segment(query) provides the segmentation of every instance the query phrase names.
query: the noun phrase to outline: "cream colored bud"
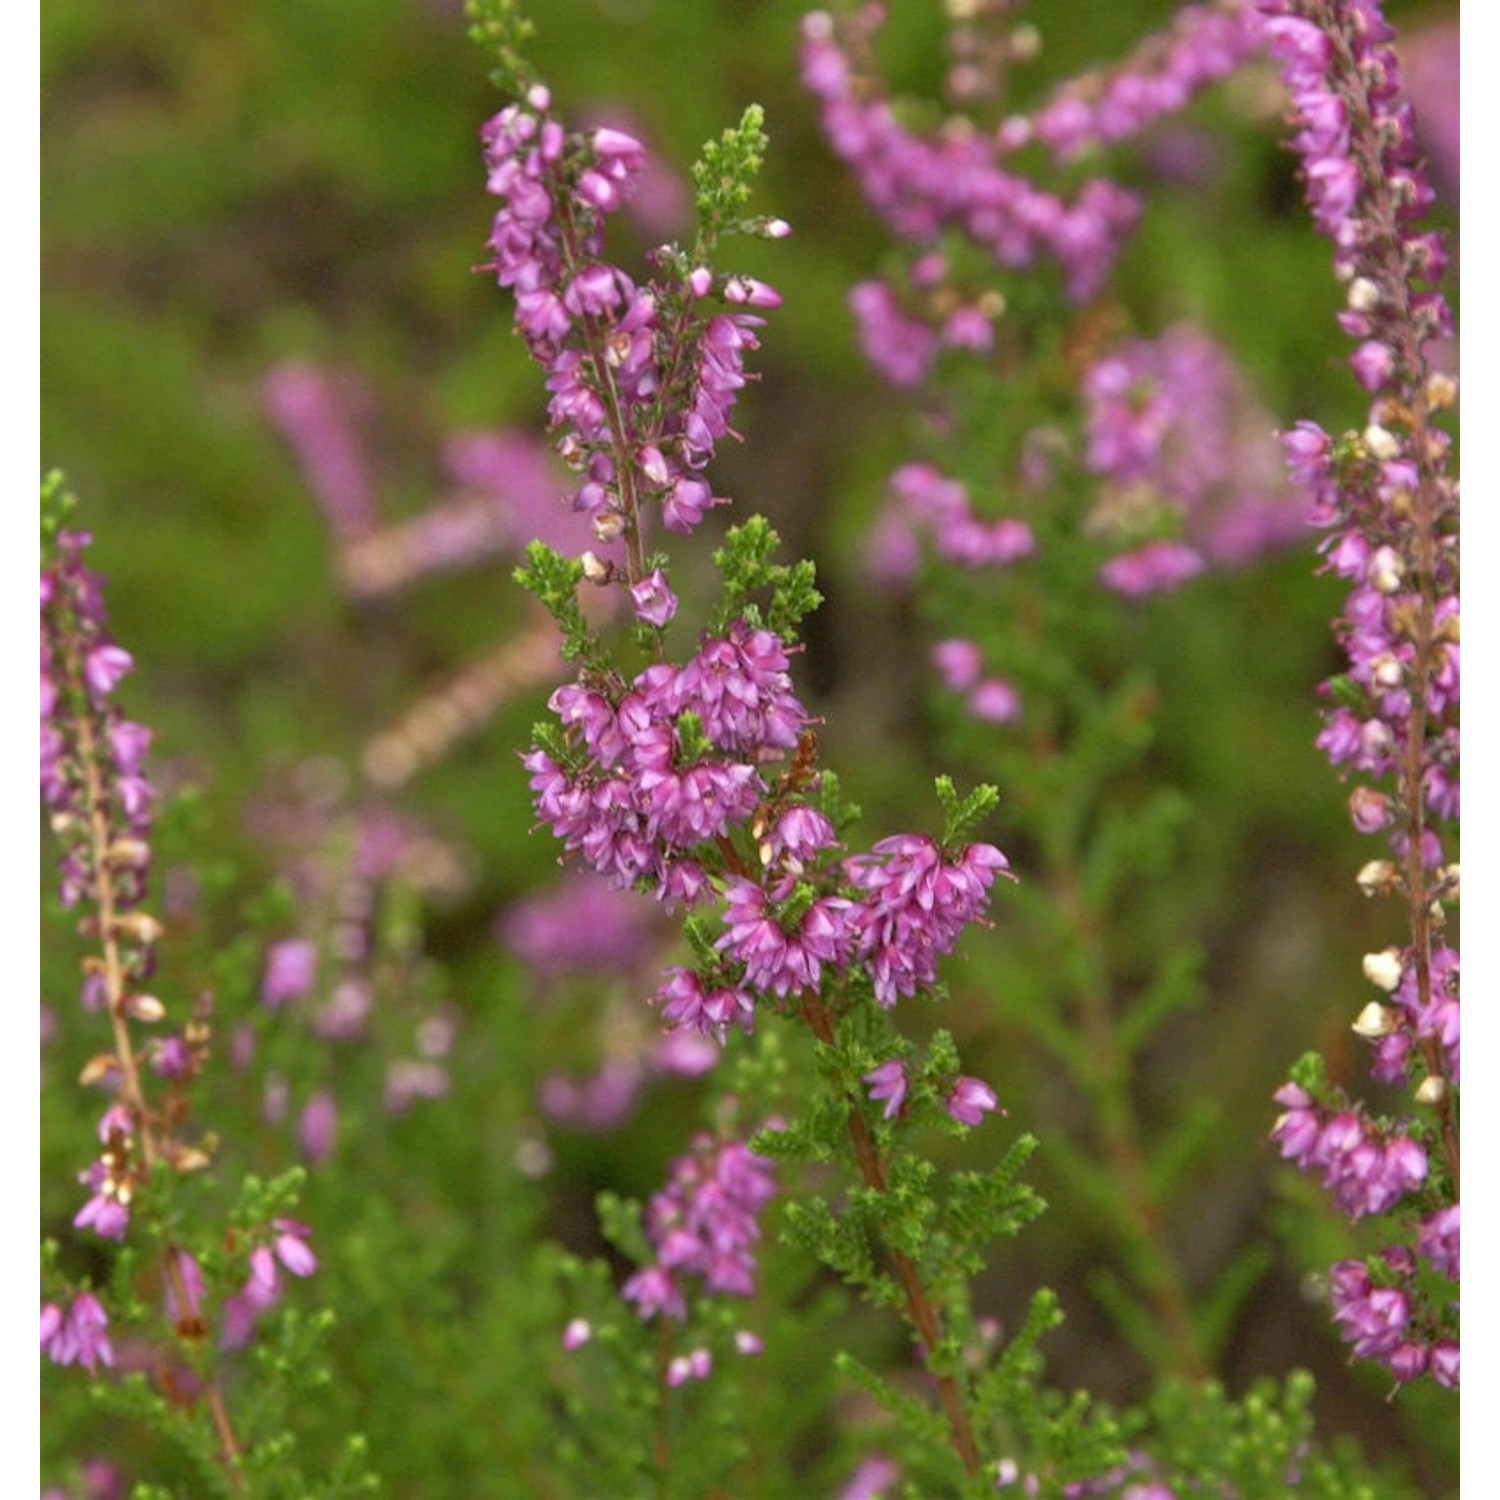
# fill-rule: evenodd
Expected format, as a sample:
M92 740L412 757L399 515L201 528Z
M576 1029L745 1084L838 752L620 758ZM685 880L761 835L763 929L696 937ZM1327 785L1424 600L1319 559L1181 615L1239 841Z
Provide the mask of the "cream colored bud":
M1375 1001L1370 1001L1351 1025L1355 1033L1367 1039L1374 1040L1391 1034L1395 1029L1395 1019L1390 1009Z
M1392 948L1365 955L1363 961L1363 971L1366 978L1378 987L1388 992L1394 991L1401 981L1402 967L1398 951Z
M1380 656L1371 664L1372 678L1376 685L1383 688L1395 688L1400 686L1403 678L1403 671L1400 661L1394 656L1388 653Z
M150 995L132 995L125 1001L125 1010L133 1019L146 1024L154 1024L164 1019L166 1014L165 1006L157 997Z
M1364 894L1369 897L1389 891L1395 882L1397 871L1395 864L1388 860L1375 860L1366 863L1358 873L1357 882Z
M1038 28L1030 23L1022 23L1012 29L1009 39L1009 50L1012 58L1019 61L1033 60L1040 55L1042 48L1042 37Z
M1388 546L1382 546L1373 553L1367 568L1367 577L1370 584L1377 592L1388 595L1394 593L1400 588L1405 572L1404 564L1394 549Z
M1429 1074L1421 1082L1415 1091L1414 1097L1417 1103L1429 1106L1437 1106L1446 1098L1447 1088L1444 1078L1435 1074Z
M579 559L583 567L585 580L598 584L606 581L610 575L610 565L599 558L591 549L583 553Z
M116 868L141 868L150 861L150 848L143 840L127 837L120 837L111 842L107 852L107 861Z
M118 918L114 924L118 934L132 941L148 944L156 942L162 935L164 931L162 924L145 912L130 912Z
M1460 900L1460 866L1457 861L1446 866L1442 871L1443 889L1444 896L1452 900Z
M1363 313L1372 311L1379 304L1380 296L1379 289L1373 281L1364 277L1356 277L1349 285L1347 293L1347 305L1351 310Z
M1396 458L1400 452L1400 444L1394 435L1387 429L1377 424L1371 423L1363 432L1362 439L1367 451L1376 459L1383 462Z
M605 542L616 540L624 531L624 517L617 511L604 511L594 518L593 527L596 538Z
M1446 409L1457 403L1459 384L1458 380L1451 375L1443 372L1435 372L1429 376L1426 387L1426 393L1429 405L1436 410Z
M80 1085L89 1087L121 1071L118 1057L112 1053L101 1053L90 1058L83 1068L79 1076Z

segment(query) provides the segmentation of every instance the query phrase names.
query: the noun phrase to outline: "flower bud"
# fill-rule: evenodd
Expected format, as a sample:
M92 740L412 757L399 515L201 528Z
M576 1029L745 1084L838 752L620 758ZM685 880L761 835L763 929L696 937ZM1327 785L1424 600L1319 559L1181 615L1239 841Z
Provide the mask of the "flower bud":
M1395 1020L1391 1010L1375 1001L1370 1001L1352 1024L1352 1029L1359 1035L1371 1041L1391 1034L1395 1028Z
M1437 1106L1445 1099L1447 1090L1446 1082L1442 1076L1430 1073L1421 1082L1415 1091L1414 1097L1417 1103L1429 1106Z
M1373 281L1364 277L1356 277L1349 285L1347 292L1347 304L1351 310L1358 312L1371 312L1379 305L1380 297L1379 289Z
M1365 447L1372 456L1383 462L1396 458L1400 452L1400 443L1388 429L1373 423L1365 428L1362 437Z
M86 1063L79 1076L80 1085L91 1086L118 1072L120 1068L119 1060L114 1053L101 1053L94 1056Z
M1392 594L1400 587L1405 570L1400 556L1390 547L1382 546L1371 556L1367 570L1367 577L1370 584L1378 593Z
M1388 992L1394 991L1401 981L1402 967L1398 951L1392 947L1380 952L1365 955L1363 961L1363 971L1366 978L1378 987Z
M166 1015L165 1005L155 996L135 994L128 997L125 1002L125 1010L130 1017L145 1024L153 1024L161 1021Z
M607 582L611 575L612 569L610 564L600 559L591 549L581 554L580 561L583 567L584 578L591 583L600 584Z
M1389 893L1396 881L1398 872L1394 862L1387 860L1374 860L1366 863L1361 869L1356 877L1358 885L1367 897Z
M1427 379L1426 394L1429 405L1435 410L1447 409L1457 403L1459 384L1456 378L1444 372L1433 372Z
M113 840L107 850L106 858L111 866L122 869L141 868L149 863L151 856L150 846L142 840L126 836L122 836Z
M154 943L162 936L164 929L161 923L144 912L129 912L117 918L114 924L117 934L129 940L146 944Z

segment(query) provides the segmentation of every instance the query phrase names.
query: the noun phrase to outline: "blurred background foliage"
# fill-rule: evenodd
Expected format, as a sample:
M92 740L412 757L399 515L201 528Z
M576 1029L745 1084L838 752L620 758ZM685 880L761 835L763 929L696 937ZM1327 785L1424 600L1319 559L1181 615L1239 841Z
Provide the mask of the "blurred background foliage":
M219 901L225 931L249 891L273 933L291 918L258 898L280 871L257 812L315 776L355 787L362 747L427 684L521 628L530 617L505 558L362 605L340 588L329 534L262 400L266 370L290 356L358 375L371 391L366 437L386 518L419 515L440 486L439 446L455 430L542 425L544 398L490 277L476 274L490 222L476 131L498 104L456 5L442 0L53 0L43 8L43 453L82 495L118 638L138 659L130 712L156 729L157 777L169 787L199 787L195 837L233 860L237 894ZM1262 1142L1287 1063L1314 1044L1358 1074L1346 1027L1361 1002L1357 956L1391 936L1352 883L1367 848L1348 828L1336 779L1315 749L1315 684L1339 666L1328 627L1340 590L1316 574L1310 545L1243 573L1209 577L1137 614L1124 637L1079 630L1084 650L1142 652L1159 691L1152 769L1188 798L1155 917L1132 941L1188 932L1202 953L1208 1001L1165 1032L1139 1082L1142 1113L1169 1113L1205 1093L1225 1107L1221 1166L1169 1226L1190 1273L1208 1285L1237 1246L1262 1241L1273 1264L1238 1311L1220 1363L1231 1386L1299 1362L1318 1373L1325 1419L1378 1449L1406 1448L1436 1493L1456 1442L1412 1390L1391 1414L1375 1385L1344 1370L1342 1350L1299 1288L1299 1273L1340 1253L1338 1228L1297 1252L1277 1240L1275 1220L1295 1200ZM790 241L737 247L730 259L782 291L736 423L748 440L721 453L714 488L769 516L792 552L815 557L828 603L812 625L802 682L812 709L826 717L825 755L866 810L868 837L929 824L937 743L962 751L966 773L985 775L991 730L948 722L928 701L926 647L912 603L870 583L861 547L890 469L911 455L899 399L863 366L845 301L850 283L878 271L887 241L822 141L795 66L800 3L782 0L538 0L535 61L565 113L633 128L678 171L752 99L764 105L771 139L758 206L793 223ZM527 689L398 799L460 855L467 879L436 902L389 919L424 931L423 952L464 1014L466 1045L448 1118L408 1121L394 1146L376 1113L345 1128L379 1181L422 1159L423 1256L377 1270L459 1317L493 1257L543 1228L589 1248L589 1198L601 1186L649 1194L696 1116L691 1085L668 1084L627 1127L603 1136L553 1134L554 1170L532 1199L500 1207L477 1190L530 1110L526 983L494 943L494 915L555 878L555 851L531 826L519 748L549 689ZM1279 425L1310 416L1333 429L1360 420L1361 398L1345 367L1326 248L1311 234L1266 77L1252 73L1195 105L1188 117L1218 158L1208 185L1155 191L1104 312L1107 327L1150 334L1189 316L1236 351ZM1070 1321L1048 1344L1057 1383L1127 1398L1142 1374L1093 1295L1099 1251L1064 1182L1048 1180L1047 1135L1080 1129L1075 1101L1005 1018L1047 956L1037 932L1019 931L999 898L996 925L955 968L952 1025L974 1071L993 1080L1016 1125L1042 1136L1035 1179L1055 1208L995 1271L985 1293L1012 1315L1041 1280L1059 1286ZM1040 0L1027 11L1045 41L1039 62L1018 74L1019 104L1087 63L1117 58L1174 9L1160 0ZM895 87L934 95L941 71L942 14L936 0L897 0L880 52ZM311 1185L309 1219L401 1217L401 1203L345 1202L333 1171ZM64 1182L89 1126L50 1096ZM1456 4L1389 4L1403 31L1457 19ZM526 1361L512 1347L467 1397L522 1377ZM225 980L248 1006L259 958L247 952ZM379 1407L373 1388L340 1398L357 1424ZM1027 869L1005 834L1004 785L993 838Z

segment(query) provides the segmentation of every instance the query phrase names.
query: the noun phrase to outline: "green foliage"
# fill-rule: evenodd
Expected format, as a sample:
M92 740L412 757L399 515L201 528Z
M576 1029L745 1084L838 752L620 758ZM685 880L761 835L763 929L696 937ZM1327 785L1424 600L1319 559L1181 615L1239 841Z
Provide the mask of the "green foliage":
M563 634L561 653L565 661L581 660L585 665L596 666L603 661L604 650L599 634L587 625L578 597L578 588L584 577L584 565L578 558L564 558L541 542L533 540L526 549L526 564L515 569L514 580L545 607Z
M712 557L722 577L722 596L709 628L712 633L722 633L734 619L743 619L754 629L767 628L789 644L796 642L801 624L823 601L814 585L816 566L806 558L789 565L770 561L781 541L764 517L758 515L727 531L723 546ZM755 598L766 595L764 608Z
M754 103L746 108L737 126L727 128L717 140L706 142L692 170L700 238L693 257L700 263L712 253L720 237L727 233L757 233L760 221L749 221L743 216L753 191L753 183L763 164L768 139L764 131L764 109Z
M522 95L536 79L525 54L535 35L535 24L524 14L515 0L465 0L465 12L470 22L469 36L480 48L494 56L498 64L490 79L501 92L512 97Z

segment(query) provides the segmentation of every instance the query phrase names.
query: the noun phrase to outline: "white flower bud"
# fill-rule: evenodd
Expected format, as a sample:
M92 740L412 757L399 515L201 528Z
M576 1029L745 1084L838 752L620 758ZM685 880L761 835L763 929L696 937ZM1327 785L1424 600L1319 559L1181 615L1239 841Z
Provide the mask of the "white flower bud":
M1356 277L1349 285L1347 293L1347 304L1351 310L1363 313L1372 311L1378 306L1380 298L1379 289L1373 281L1364 277Z
M1380 952L1365 955L1363 961L1363 971L1366 978L1378 987L1388 992L1394 991L1401 981L1402 967L1398 951L1392 947Z
M610 575L610 565L599 558L591 549L581 554L580 561L583 567L585 579L593 583L604 583Z
M155 996L138 994L129 996L125 1003L125 1009L133 1019L146 1024L154 1024L164 1019L166 1011L162 1002Z
M1373 553L1367 568L1367 580L1377 592L1387 595L1398 591L1404 576L1405 568L1399 555L1391 547L1382 546Z
M616 540L624 531L624 517L617 511L604 511L595 516L593 523L593 528L597 539L606 542Z
M1396 458L1400 452L1400 444L1394 435L1387 429L1377 424L1371 423L1363 432L1362 439L1367 450L1375 458L1383 462Z
M1440 1075L1430 1074L1424 1078L1415 1091L1414 1097L1417 1103L1430 1106L1436 1106L1446 1098L1446 1082Z
M1426 386L1426 394L1429 405L1436 410L1443 410L1451 407L1457 402L1459 390L1459 381L1450 374L1438 371L1429 375Z
M1391 1010L1376 1001L1370 1001L1351 1025L1355 1033L1369 1040L1375 1040L1391 1034L1395 1028L1395 1021Z
M1394 863L1388 860L1375 860L1367 863L1362 867L1357 876L1357 883L1366 896L1370 897L1389 890L1395 879L1397 872Z

